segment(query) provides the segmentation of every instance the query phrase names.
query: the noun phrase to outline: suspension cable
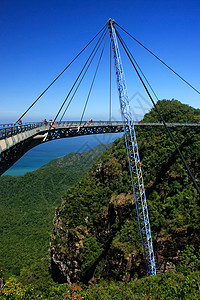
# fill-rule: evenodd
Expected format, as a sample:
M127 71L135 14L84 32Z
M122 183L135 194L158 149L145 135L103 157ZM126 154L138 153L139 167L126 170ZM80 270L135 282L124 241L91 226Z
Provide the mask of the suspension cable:
M111 73L112 69L111 67L112 57L112 50L111 41L110 44L110 94L109 97L110 97L109 101L110 99L109 103L110 101L109 105L110 103L109 108L109 121L111 121L111 104L112 96L112 92L111 87L112 89L111 81L112 77L111 79L112 75L112 71Z
M135 64L139 70L146 82L149 87L154 95L157 101L158 100L159 100L155 92L147 78L142 70L138 64L136 60L133 56L132 54L123 40L121 36L117 30L115 28L118 38L119 36L124 43L124 47L125 46L129 54L133 60Z
M84 108L82 114L80 121L80 126L83 119L85 112L88 102L93 86L96 76L100 63L105 47L107 41L108 35L108 31L107 34L105 42L101 53L100 56L95 72L92 82L88 95Z
M54 123L57 119L57 117L58 117L66 102L71 93L75 86L77 82L85 68L88 63L88 62L95 50L99 43L101 44L102 40L103 40L106 34L106 27L100 37L91 53L88 58L82 69L79 74L70 90L67 96L63 102L54 119Z
M18 119L16 122L16 123L20 121L19 120L23 118L25 115L36 103L47 91L58 79L70 66L84 51L93 41L105 28L108 25L105 25L94 37L94 38L90 40L90 41L76 56L63 70L51 83L39 96L29 107Z
M60 117L60 122L61 122L63 118L71 103L79 87L87 72L94 58L95 57L98 50L104 38L106 33L105 32L104 36L99 44L88 65L84 73L77 86L68 104L67 105L67 106L61 118Z
M103 40L102 38L102 40L98 47L93 55L93 56L90 61L85 71L78 84L68 104L67 103L67 107L65 109L64 114L63 112L61 119L60 117L60 122L61 122L69 107L79 87L89 68L94 58L95 57L98 50Z
M128 57L136 72L145 90L151 101L159 116L162 121L164 126L170 137L183 162L185 166L197 191L200 195L200 190L189 168L180 150L173 137L173 136L165 122L153 99L148 90L145 84L136 67L128 52L126 48L128 48L129 47L125 46L125 42L118 36L119 39Z
M162 60L155 54L140 42L124 29L118 24L115 22L116 25L120 28L126 33L134 40L146 50L158 60L164 65L177 76L189 86L195 91L199 94L200 94L200 91L199 91L186 80L174 70Z

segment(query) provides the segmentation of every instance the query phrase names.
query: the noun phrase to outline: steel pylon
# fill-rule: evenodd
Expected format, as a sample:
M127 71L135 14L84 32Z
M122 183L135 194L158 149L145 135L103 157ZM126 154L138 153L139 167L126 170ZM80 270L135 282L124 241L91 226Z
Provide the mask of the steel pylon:
M123 68L119 49L114 24L114 20L110 19L108 21L108 25L113 52L115 68L116 72L117 84L119 96L121 113L123 123L125 139L126 148L127 152L132 183L134 197L136 208L139 226L143 248L147 271L148 275L156 275L156 269L153 249L151 233L147 204L140 161L137 143L131 110L130 108L127 89Z

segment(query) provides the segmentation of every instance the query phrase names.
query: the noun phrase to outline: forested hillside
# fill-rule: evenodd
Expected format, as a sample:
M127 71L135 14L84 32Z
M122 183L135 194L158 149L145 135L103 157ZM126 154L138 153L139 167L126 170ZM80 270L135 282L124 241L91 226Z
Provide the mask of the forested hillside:
M200 120L200 109L196 109L188 105L184 104L183 105L180 101L173 99L171 101L167 100L159 100L156 105L159 110L165 121L166 122L189 122L187 123L194 122L199 122ZM155 109L154 107L149 114L148 112L144 117L143 120L145 122L151 122L160 121L159 115L158 114Z
M147 198L158 276L146 277L146 272L130 178L126 151L123 138L116 140L109 149L105 151L90 169L86 176L65 191L61 204L57 207L53 223L53 229L49 254L49 267L52 275L48 272L47 261L43 260L29 268L23 270L18 278L10 278L1 291L4 299L9 299L8 292L21 295L19 299L107 299L199 299L200 273L200 230L199 219L200 215L199 196L192 183L169 137L162 127L154 128L147 127L137 128L137 137ZM185 128L171 128L171 130L198 184L200 185L200 132L199 127ZM200 111L183 104L176 100L164 100L157 103L167 122L198 122ZM144 121L158 121L154 108L144 117Z
M0 177L0 210L1 214L0 221L0 266L4 273L5 278L13 274L18 275L23 267L28 266L39 261L48 255L49 240L52 229L52 221L56 207L60 202L61 197L66 190L85 175L91 166L97 159L110 145L100 145L90 150L82 153L71 153L64 157L53 160L36 171L18 177L8 176L4 176Z
M101 279L127 280L144 276L146 273L131 186L126 152L123 139L119 139L113 143L112 147L104 153L86 176L66 192L61 204L57 209L54 221L54 232L51 243L51 269L54 279L60 282L72 283L77 281L90 282L95 282ZM146 191L158 273L173 270L177 270L181 257L180 253L189 247L193 247L193 254L197 255L199 248L199 219L200 215L199 202L199 197L169 137L163 128L153 128L137 129L138 142ZM173 128L172 132L195 178L199 183L200 173L200 137L199 128ZM178 121L195 121L200 112L177 101L171 101L163 100L163 109L166 115L175 109ZM154 109L143 119L154 121ZM184 112L184 118L178 116ZM189 116L187 119L187 107Z

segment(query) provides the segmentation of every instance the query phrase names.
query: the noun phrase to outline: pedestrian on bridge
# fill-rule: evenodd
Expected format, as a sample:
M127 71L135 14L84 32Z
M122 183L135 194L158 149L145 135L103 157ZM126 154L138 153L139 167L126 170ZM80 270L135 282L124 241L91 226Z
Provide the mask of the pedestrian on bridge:
M20 118L18 121L13 124L15 125L19 124L17 125L22 125L22 120Z
M20 118L18 121L14 123L14 125L18 125L18 131L20 134L21 130L22 120Z
M54 120L50 119L52 120L49 120L49 123L51 128L55 128L55 124L56 125Z

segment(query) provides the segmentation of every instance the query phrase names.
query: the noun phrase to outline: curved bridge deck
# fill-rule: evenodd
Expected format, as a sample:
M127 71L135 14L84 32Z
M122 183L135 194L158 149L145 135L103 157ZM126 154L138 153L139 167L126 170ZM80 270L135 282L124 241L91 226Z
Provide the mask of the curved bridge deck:
M93 122L83 122L70 121L66 122L56 122L51 128L49 124L44 124L40 122L34 123L28 123L23 125L19 125L13 126L13 124L8 124L0 125L0 176L8 169L20 158L28 151L32 148L42 143L57 139L71 137L95 134L116 133L123 132L123 123L118 121L110 122L105 121ZM200 127L200 123L167 123L168 127L186 126L189 127ZM163 123L155 123L135 122L133 126L163 126Z

